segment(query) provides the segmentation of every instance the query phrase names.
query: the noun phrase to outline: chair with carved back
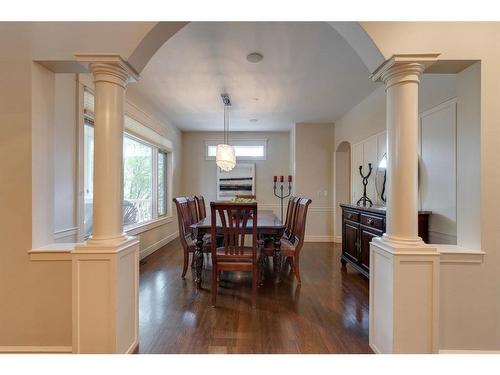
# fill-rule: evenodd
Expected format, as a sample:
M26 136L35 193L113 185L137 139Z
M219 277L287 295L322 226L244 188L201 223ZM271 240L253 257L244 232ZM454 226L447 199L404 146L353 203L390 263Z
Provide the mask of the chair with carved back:
M191 208L189 202L189 197L178 197L173 199L176 206L178 219L179 231L179 236L181 244L183 248L184 254L184 260L182 276L183 280L186 274L189 262L189 253L194 253L196 249L196 241L191 230L189 226L196 222L193 216ZM204 251L208 251L208 243L204 243Z
M196 223L200 220L199 218L197 205L195 197L186 197L188 202L189 212L189 214L191 218L191 224Z
M202 220L206 218L206 210L204 198L202 195L195 195L194 198L196 202L197 209L198 215L198 220Z
M288 260L297 279L298 284L301 284L300 269L300 253L303 246L305 235L305 231L308 208L312 201L310 198L300 198L297 203L292 232L288 239L282 238L280 242L280 248L281 256Z
M285 220L285 230L284 234L288 239L292 235L295 216L298 201L300 200L300 197L291 196L288 202L286 217Z
M211 250L212 256L212 305L215 306L217 293L219 274L220 271L241 271L252 272L252 307L255 307L258 276L258 255L257 224L257 203L211 202L211 234L213 239L217 233L217 220L219 220L221 231L224 237L223 247L217 247L216 241L212 242ZM251 244L245 244L245 236L251 236Z
M300 197L291 196L288 202L287 209L285 220L285 230L283 234L283 239L289 239L293 232L294 221L297 207L297 203L300 199ZM264 243L263 252L264 256L273 256L274 252L274 239L269 237L264 239Z

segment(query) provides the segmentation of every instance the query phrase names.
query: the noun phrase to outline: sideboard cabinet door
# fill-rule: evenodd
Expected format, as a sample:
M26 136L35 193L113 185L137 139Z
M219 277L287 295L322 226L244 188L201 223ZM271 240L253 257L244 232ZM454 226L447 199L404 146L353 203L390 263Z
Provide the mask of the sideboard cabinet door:
M383 232L384 231L380 231L372 229L368 230L369 229L360 228L360 249L359 264L368 274L370 265L370 243L374 237L382 236Z
M344 243L344 254L348 257L355 262L359 262L359 252L358 248L359 230L359 224L356 224L345 221L343 226L344 231L343 235Z

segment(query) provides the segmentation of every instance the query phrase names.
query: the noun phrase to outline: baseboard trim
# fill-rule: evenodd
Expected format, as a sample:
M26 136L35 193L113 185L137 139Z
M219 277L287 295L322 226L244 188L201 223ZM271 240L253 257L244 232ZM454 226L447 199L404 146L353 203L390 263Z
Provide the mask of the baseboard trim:
M440 349L438 354L500 354L500 350L462 350L444 349Z
M138 352L138 350L139 344L137 340L135 340L126 352L126 354L137 354Z
M371 343L369 343L369 345L372 350L375 354L381 354L380 350L373 344Z
M0 346L0 353L72 353L72 346Z
M326 235L306 235L304 240L306 241L304 242L334 242L334 236Z
M159 249L164 246L178 237L178 232L175 232L166 237L159 241L151 245L144 249L140 250L140 259L142 259L148 256Z

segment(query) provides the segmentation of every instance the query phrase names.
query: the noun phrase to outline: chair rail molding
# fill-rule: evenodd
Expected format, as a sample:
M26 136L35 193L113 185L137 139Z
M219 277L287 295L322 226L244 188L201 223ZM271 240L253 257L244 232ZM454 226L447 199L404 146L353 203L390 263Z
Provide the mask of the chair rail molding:
M37 354L35 353L51 354L55 354L72 353L72 346L0 346L0 353L23 353L27 354L30 353Z

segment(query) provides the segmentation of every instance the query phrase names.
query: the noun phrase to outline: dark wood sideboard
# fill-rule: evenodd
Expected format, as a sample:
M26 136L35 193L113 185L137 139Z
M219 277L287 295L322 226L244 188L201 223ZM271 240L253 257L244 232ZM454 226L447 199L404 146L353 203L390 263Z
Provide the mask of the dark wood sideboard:
M347 204L340 204L342 211L342 252L341 261L343 268L348 263L362 274L367 277L369 276L370 260L370 243L373 238L381 236L386 231L386 207L374 206L370 208ZM428 222L431 211L419 211L418 218L418 233L424 242L428 243Z

